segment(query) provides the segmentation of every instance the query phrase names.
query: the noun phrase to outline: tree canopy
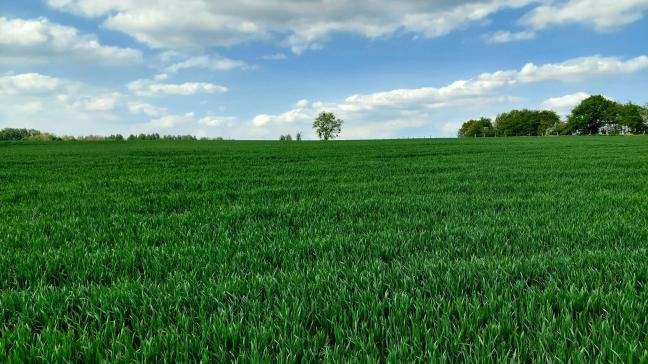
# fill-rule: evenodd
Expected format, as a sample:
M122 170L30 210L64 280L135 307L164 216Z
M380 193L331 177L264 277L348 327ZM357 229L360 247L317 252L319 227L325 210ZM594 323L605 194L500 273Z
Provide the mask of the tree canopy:
M319 138L325 140L333 139L339 136L343 122L343 120L339 119L331 112L321 112L318 116L313 123L313 127L316 131Z
M546 110L542 111L525 109L521 110L515 110L505 113L499 114L495 121L495 128L498 134L503 135L514 136L518 135L525 136L535 136L544 135L548 132L553 132L560 121L560 117L553 111Z
M640 133L644 132L647 128L646 121L644 118L644 114L646 110L639 106L630 102L626 104L619 106L620 110L620 122L623 127L627 128L630 132L635 133Z
M600 95L595 95L587 98L574 108L568 118L568 127L573 133L580 134L597 134L603 131L604 127L617 124L619 120L619 108L617 103Z
M42 133L39 131L34 129L16 128L5 128L0 131L0 141L16 141L26 139L33 136L39 135Z
M629 133L636 134L648 132L648 103L643 107L631 102L621 104L600 95L594 95L583 100L573 109L565 122L561 121L556 112L546 110L542 111L525 109L521 110L513 110L499 114L492 126L489 118L483 118L476 120L470 120L464 123L458 133L459 137L486 136L522 136L527 135L534 136L554 134L580 135L595 134L624 134Z
M468 137L483 136L486 134L490 135L493 131L493 127L491 119L483 117L482 118L468 121L463 124L458 133L458 137Z

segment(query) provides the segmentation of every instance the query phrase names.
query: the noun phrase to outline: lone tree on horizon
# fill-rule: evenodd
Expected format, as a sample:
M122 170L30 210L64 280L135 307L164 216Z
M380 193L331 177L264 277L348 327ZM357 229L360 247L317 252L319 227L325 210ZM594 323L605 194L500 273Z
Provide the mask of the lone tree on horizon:
M343 120L339 119L331 112L321 112L318 116L313 123L313 127L316 131L319 138L325 140L333 139L339 136L343 122Z

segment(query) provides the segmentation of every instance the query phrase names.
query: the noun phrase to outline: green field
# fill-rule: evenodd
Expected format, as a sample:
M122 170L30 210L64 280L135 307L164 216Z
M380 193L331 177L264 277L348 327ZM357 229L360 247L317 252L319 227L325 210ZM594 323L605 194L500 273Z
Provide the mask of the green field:
M648 362L648 137L540 137L338 142L90 142L0 143L0 361L210 361L214 362L387 361L391 362L558 361Z

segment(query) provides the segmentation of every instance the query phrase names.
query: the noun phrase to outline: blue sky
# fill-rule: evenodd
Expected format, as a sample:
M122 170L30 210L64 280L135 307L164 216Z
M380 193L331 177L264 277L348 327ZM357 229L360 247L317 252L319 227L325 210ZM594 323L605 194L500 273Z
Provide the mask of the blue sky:
M321 110L333 111L344 120L342 139L455 136L462 121L482 116L493 117L512 108L554 109L562 115L586 96L599 93L620 102L648 103L648 0L495 0L487 1L453 0L426 1L258 0L237 1L188 0L8 0L0 1L0 127L28 127L68 135L155 132L241 139L275 139L281 134L302 131L306 138L314 138L310 123Z

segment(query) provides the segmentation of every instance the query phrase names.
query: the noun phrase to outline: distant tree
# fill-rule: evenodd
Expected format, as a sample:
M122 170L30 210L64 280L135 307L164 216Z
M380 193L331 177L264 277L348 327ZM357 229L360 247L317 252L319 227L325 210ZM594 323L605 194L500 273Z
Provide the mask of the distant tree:
M491 135L493 128L492 122L490 118L481 117L480 119L470 120L464 123L463 124L458 133L458 137L472 137L481 136L486 134Z
M524 109L522 110L515 110L505 113L499 114L495 121L495 128L499 134L512 136L517 135L528 135L535 136L544 135L553 130L560 124L560 117L553 111L541 111Z
M620 119L619 104L600 95L595 95L587 98L574 108L569 116L568 121L569 128L573 133L582 134L597 134L603 131L614 130L619 124Z
M313 127L316 131L319 138L325 140L333 139L339 136L343 122L343 120L337 118L333 113L329 112L321 112L318 116L313 123Z
M5 128L0 131L0 141L16 141L28 138L29 137L41 134L41 132L37 130L33 129L17 128Z
M109 138L99 135L91 135L93 134L84 136L78 138L78 140L87 141L101 141L106 140Z
M300 131L301 132L297 132L296 135L296 141L301 141L302 139L302 132Z

